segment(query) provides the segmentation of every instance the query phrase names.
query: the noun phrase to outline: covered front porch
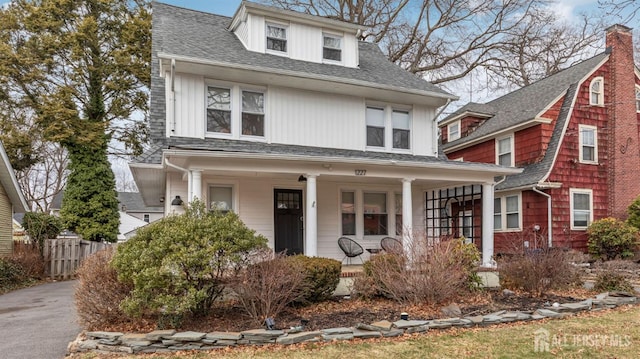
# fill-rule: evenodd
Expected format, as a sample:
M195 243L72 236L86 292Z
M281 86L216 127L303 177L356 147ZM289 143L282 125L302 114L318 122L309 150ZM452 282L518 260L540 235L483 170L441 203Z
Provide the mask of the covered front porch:
M210 209L234 210L248 226L268 238L270 247L275 250L343 260L344 254L338 246L338 238L344 236L354 240L365 249L379 249L382 237L397 237L407 249L417 235L436 240L444 236L465 235L475 242L482 251L483 265L491 265L493 253L493 193L494 177L516 172L520 170L482 164L474 164L402 155L403 160L382 158L358 158L330 156L277 155L265 153L241 153L172 149L163 151L163 163L152 170L165 177L165 214L178 213L181 207L170 205L178 197L187 201L197 198L203 200ZM477 206L471 207L459 216L460 203L480 199ZM144 171L150 171L149 166L137 168L133 165L134 177L143 178ZM365 250L361 260L366 261L371 254ZM144 185L138 183L144 196Z

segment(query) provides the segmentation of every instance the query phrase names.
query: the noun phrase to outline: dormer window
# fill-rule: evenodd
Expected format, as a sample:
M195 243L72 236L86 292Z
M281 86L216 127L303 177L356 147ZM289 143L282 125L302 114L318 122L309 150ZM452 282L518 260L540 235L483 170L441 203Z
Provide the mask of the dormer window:
M603 88L604 86L602 77L596 77L591 81L590 86L590 105L603 106L604 104L604 93Z
M451 142L460 138L460 121L456 121L448 125L447 132L447 137L448 142Z
M323 34L323 59L327 60L336 61L341 61L342 57L341 38L335 35Z
M267 50L276 52L287 53L287 29L284 25L268 24L266 26L266 30Z

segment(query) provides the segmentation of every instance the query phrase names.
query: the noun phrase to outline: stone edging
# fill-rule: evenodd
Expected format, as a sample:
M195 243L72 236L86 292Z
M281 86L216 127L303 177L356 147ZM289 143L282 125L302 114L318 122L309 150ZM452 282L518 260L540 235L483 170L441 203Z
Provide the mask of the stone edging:
M241 332L214 332L208 333L188 331L179 333L174 330L160 330L139 334L128 334L117 332L104 332L100 331L81 333L68 347L68 354L92 351L100 353L167 353L184 350L210 350L242 345L256 345L275 344L288 345L297 343L367 338L394 337L406 334L426 332L431 329L445 329L453 327L463 327L482 326L519 321L537 320L547 318L562 318L583 311L607 309L627 304L638 304L638 298L631 293L623 292L606 292L587 300L571 303L555 304L533 311L499 311L494 313L469 317L426 320L401 320L394 322L384 321L368 324L358 324L354 327L333 328L316 331L303 331L299 328L284 330L253 329Z

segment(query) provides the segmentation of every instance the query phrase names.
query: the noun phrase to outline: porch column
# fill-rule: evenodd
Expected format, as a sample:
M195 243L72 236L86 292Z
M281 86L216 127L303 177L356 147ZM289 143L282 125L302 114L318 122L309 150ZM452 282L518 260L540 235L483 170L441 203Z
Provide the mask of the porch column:
M494 187L493 183L484 183L482 186L482 266L487 267L493 267L494 241Z
M306 208L304 218L305 216L305 249L304 251L306 256L313 257L317 256L317 198L316 179L317 175L306 174Z
M191 171L192 175L192 197L188 199L189 204L194 199L198 199L202 200L203 199L202 194L202 170L193 170Z
M407 254L411 248L412 244L412 215L413 211L412 204L412 195L411 184L414 179L404 178L402 181L402 226L403 224L402 233L402 241L404 250Z

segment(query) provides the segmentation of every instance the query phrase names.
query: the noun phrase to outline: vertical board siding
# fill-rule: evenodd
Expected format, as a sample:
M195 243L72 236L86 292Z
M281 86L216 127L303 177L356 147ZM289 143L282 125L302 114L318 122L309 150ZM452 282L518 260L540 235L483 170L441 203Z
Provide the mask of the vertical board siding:
M246 21L242 21L238 26L235 32L235 33L238 38L243 44L244 46L248 48L249 46L248 29L248 25Z
M185 74L176 74L175 84L175 108L176 126L175 131L172 135L183 137L187 137L204 138L205 121L206 117L205 112L205 85L203 77ZM170 110L170 105L167 109Z
M413 154L420 155L433 156L437 151L437 141L433 143L435 122L433 120L434 115L433 110L424 106L414 106L411 112L411 142L410 146Z
M249 14L247 18L248 46L248 50L264 53L266 47L265 24L265 20L264 16L257 15L253 14Z
M0 256L12 255L13 244L12 231L13 233L12 216L12 205L8 196L3 186L0 184Z
M343 65L347 67L358 67L359 63L358 54L358 40L353 35L345 34L343 42L344 43L342 51L343 61Z
M318 63L322 61L322 30L319 28L296 23L291 23L288 29L288 41L287 45L290 58L300 60Z

